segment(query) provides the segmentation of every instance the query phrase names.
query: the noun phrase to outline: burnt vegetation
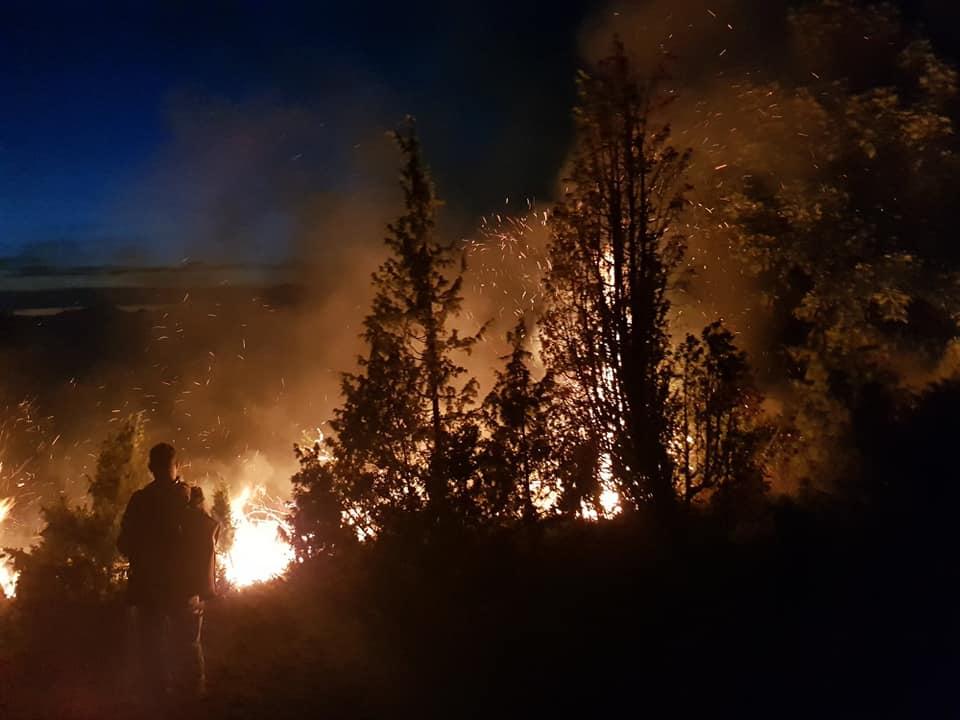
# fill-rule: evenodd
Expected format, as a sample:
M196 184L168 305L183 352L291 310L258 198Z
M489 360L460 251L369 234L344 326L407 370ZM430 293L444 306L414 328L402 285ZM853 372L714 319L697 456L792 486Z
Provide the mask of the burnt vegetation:
M210 694L199 712L205 717L509 717L606 712L780 716L951 716L958 708L952 687L958 663L954 519L959 493L951 439L960 398L956 361L957 271L952 200L960 175L956 143L958 73L886 7L857 11L844 3L824 2L790 16L796 31L817 53L853 32L887 39L871 73L858 73L855 57L845 79L741 87L741 102L780 106L731 143L724 165L687 149L670 124L673 90L667 78L641 75L621 43L579 76L575 144L561 196L550 214L543 310L517 316L486 393L465 363L489 328L464 316L463 245L440 236L436 190L412 121L398 130L404 209L389 228L355 367L344 375L326 439L296 445L291 539L299 558L286 578L212 600L207 611ZM114 548L118 513L141 477L144 425L134 415L103 443L86 503L45 508L46 528L33 549L11 553L20 575L16 598L0 610L0 707L8 717L121 717L130 710L117 686L124 678L122 563ZM720 239L763 320L762 334L713 316L694 329L680 312L692 277L689 246L711 232ZM817 159L809 174L774 173L757 159L789 136ZM214 512L229 527L229 503L219 495ZM704 169L729 166L724 184Z

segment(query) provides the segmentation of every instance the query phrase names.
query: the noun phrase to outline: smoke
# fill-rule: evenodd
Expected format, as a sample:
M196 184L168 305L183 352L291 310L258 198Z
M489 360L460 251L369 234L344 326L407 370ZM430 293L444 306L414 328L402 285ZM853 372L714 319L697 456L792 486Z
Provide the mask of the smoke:
M37 398L58 441L54 452L40 464L29 502L17 501L18 527L39 527L38 509L63 492L74 501L83 498L101 442L129 414L144 413L148 445L165 440L177 445L186 481L238 490L252 484L267 485L271 493L284 496L295 468L292 443L317 437L339 403L340 373L351 370L363 349L359 335L372 298L371 274L384 258L386 226L403 210L398 182L400 155L377 111L383 101L360 93L327 100L328 107L309 107L267 99L241 103L184 94L170 100L170 139L114 208L116 223L143 227L153 263L183 268L145 274L145 285L164 285L167 290L138 312L94 308L37 320L28 331L34 342L12 342L0 350L0 363L19 394ZM482 232L460 241L468 262L463 330L473 332L492 320L487 338L464 363L488 387L503 344L501 336L521 306L533 308L535 290L524 298L522 284L532 289L538 278L507 266L527 249L520 243L494 245ZM443 208L440 234L454 240L456 229L475 223L453 206ZM205 277L221 278L212 288L192 285L198 262L206 263ZM543 225L531 218L531 231L544 235ZM430 163L430 136L423 143Z
M244 47L228 66L239 75L237 84L221 82L203 57L191 77L196 86L176 88L165 100L166 139L98 222L98 227L133 230L135 237L110 239L109 247L135 246L141 253L125 258L146 266L181 266L183 270L117 275L104 284L134 284L142 310L121 313L101 306L48 318L10 320L9 341L0 345L0 368L11 403L34 397L58 442L38 469L37 496L17 503L18 521L34 525L38 507L62 491L75 500L84 494L102 439L129 414L144 413L148 443L171 441L180 449L186 481L217 478L236 488L250 479L250 469L277 476L247 459L261 456L282 475L291 470L292 443L324 426L339 401L340 372L354 368L362 322L371 302L370 275L383 259L385 226L403 209L397 182L400 157L387 133L408 112L419 114L427 161L435 168L440 194L448 199L440 229L446 240L462 240L469 266L463 331L473 331L492 319L488 339L465 362L487 383L502 344L502 331L513 323L514 289L537 283L529 277L518 284L479 248L488 242L472 232L492 198L544 189L569 130L569 121L544 122L538 111L569 91L575 55L548 39L549 53L530 39L530 29L578 23L581 9L557 8L546 17L536 8L483 8L349 14L344 27L331 31L326 13L304 17L299 28L265 44L261 23L251 37L232 34L247 25L238 18L197 31L194 18L174 21L178 39L186 32L184 62L197 58L193 43ZM364 27L361 47L318 48L311 26L323 20L325 31L349 37L353 22ZM478 28L497 28L495 43L510 46L512 52L475 53ZM406 39L423 21L442 29L411 46ZM116 259L100 248L82 257L84 265ZM69 247L57 256L58 265L76 265L79 255ZM200 262L216 287L195 280ZM452 96L469 88L470 104L458 103ZM225 89L216 96L206 89L212 84ZM432 87L436 92L424 96L416 86Z
M675 146L694 151L687 179L694 187L682 231L688 240L685 280L673 293L672 331L677 339L689 332L698 333L703 326L721 317L738 335L740 345L761 351L766 329L755 284L731 250L732 239L719 211L728 189L737 185L733 167L749 146L750 163L785 177L808 173L808 159L797 160L795 154L771 151L778 138L750 136L757 123L758 101L744 93L775 78L785 79L794 63L788 19L788 3L780 0L683 0L679 2L658 1L612 4L586 24L581 39L582 51L589 64L611 53L613 37L619 37L642 77L658 78L658 90L671 100L657 120L671 126Z
M396 173L387 171L391 154L385 135L385 99L365 92L362 82L354 92L326 96L322 102L300 104L268 98L235 101L198 94L178 93L166 103L170 140L157 152L129 193L115 203L115 225L141 227L161 263L177 262L185 256L195 260L241 263L283 262L292 257L299 260L316 250L318 237L326 251L347 249L371 240L359 233L367 229L366 223L353 228L350 223L368 216L356 210L384 206L386 184ZM340 217L329 217L324 211L334 210Z
M187 482L218 480L237 490L257 476L279 494L287 494L294 463L292 445L327 422L338 400L340 373L352 367L363 317L370 305L370 275L382 258L385 224L402 209L396 182L399 155L377 116L382 97L365 94L366 83L346 95L327 97L328 108L261 99L241 103L183 94L169 100L169 140L142 171L142 178L114 203L114 222L144 229L143 247L153 249L149 261L175 269L117 276L110 284L135 283L146 300L146 309L123 311L97 307L47 318L3 320L12 328L0 352L9 408L29 396L42 411L48 435L7 460L6 468L44 450L29 466L35 477L19 489L15 483L0 492L17 496L15 524L32 532L39 526L38 510L62 492L75 501L84 496L101 441L129 414L144 413L148 444L167 440L178 446ZM197 280L197 262L206 262L205 279Z
M666 69L676 86L697 94L732 72L765 68L772 72L778 71L784 58L783 47L788 34L787 19L788 2L781 0L682 0L675 2L652 0L640 3L613 3L585 24L581 40L582 51L587 61L595 61L609 54L612 39L616 36L624 42L641 73L649 74Z
M178 92L167 99L168 141L142 169L140 180L115 202L110 226L140 228L153 263L205 263L261 266L266 283L249 284L225 268L218 288L202 290L183 279L176 300L166 298L140 313L85 312L22 325L22 347L8 347L0 357L5 376L25 395L36 395L56 444L41 498L16 506L27 513L62 489L77 498L84 490L101 440L127 413L144 412L149 442L174 441L185 461L187 481L223 482L236 489L259 478L280 493L293 468L292 443L323 429L339 401L340 372L352 369L362 345L358 338L371 298L370 274L383 259L385 226L402 211L397 179L400 157L387 132L399 118L391 108L407 104L374 79L340 66L328 75L341 78L320 100L306 101L285 97L215 98L200 92ZM867 84L886 70L853 40L812 48L788 21L791 4L782 0L657 0L611 5L584 23L580 39L581 56L589 63L608 53L613 35L621 37L643 72L667 71L661 87L676 98L663 116L671 122L677 145L693 147L693 205L685 226L694 281L676 290L672 322L678 336L723 316L762 373L775 362L766 355L769 322L757 287L730 250L731 239L716 210L744 165L784 179L810 176L817 171L809 149L819 142L815 133L797 134L812 124L795 107L777 110L755 89L774 81L785 91L815 81L833 82L832 68L846 67L851 82ZM467 261L462 332L487 326L485 339L464 363L486 391L506 347L502 335L523 315L531 325L540 310L547 231L545 214L551 199L513 196L479 218L455 199L443 209L442 235L462 241ZM500 176L508 193L516 169L541 163L549 153L535 146L525 155L522 146L536 126L563 127L535 113L536 103L525 102L520 137L491 155L479 141L470 153L485 156L465 187L494 186ZM441 124L424 116L423 137L427 162L436 166L440 196L446 195L444 179L455 181ZM497 132L518 132L509 122ZM880 37L897 29L877 27Z
M774 384L784 373L775 348L771 348L772 322L768 299L734 248L734 237L721 212L729 194L738 190L747 176L760 177L773 184L818 182L829 159L823 149L835 146L838 128L811 99L823 93L857 93L871 88L902 85L904 80L897 53L916 38L914 28L887 5L871 10L853 3L790 2L783 0L654 0L640 3L613 3L585 24L581 39L582 53L590 63L610 53L614 36L621 38L643 77L661 77L658 90L671 98L660 119L671 126L675 146L692 148L690 208L683 229L688 241L687 268L694 276L674 293L674 333L697 332L707 323L721 317L739 335L739 344L748 350L761 377Z

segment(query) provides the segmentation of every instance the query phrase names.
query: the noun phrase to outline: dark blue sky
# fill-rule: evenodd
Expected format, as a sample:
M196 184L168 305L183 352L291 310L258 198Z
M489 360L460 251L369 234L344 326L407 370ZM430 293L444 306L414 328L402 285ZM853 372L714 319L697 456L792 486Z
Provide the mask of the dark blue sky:
M0 257L23 254L68 264L175 260L185 254L212 259L276 259L285 255L295 234L348 196L376 195L374 185L394 182L396 157L383 153L384 132L410 113L415 114L441 193L466 229L482 214L501 207L504 198L543 197L551 192L570 140L570 111L580 34L586 20L612 13L613 6L586 0L386 3L375 0L356 2L51 2L14 0L0 5ZM901 0L910 20L925 23L941 50L956 58L960 12L949 0Z
M348 187L358 168L344 153L411 113L417 115L443 194L465 214L486 212L509 194L543 194L549 190L567 144L578 31L589 9L586 3L486 3L467 9L465 3L178 3L14 3L0 8L0 257L27 251L71 256L62 260L99 261L113 257L166 256L165 248L190 244L174 237L182 224L204 233L209 227L194 220L222 209L227 194L249 199L265 189L252 182L210 190L210 178L225 162L224 174L263 175L262 183L271 184L271 173L281 172L270 152L254 151L254 159L231 166L232 149L211 149L227 135L249 133L258 147L275 139L300 163L301 184L336 193ZM283 227L284 201L272 213L269 199L257 204L267 234ZM505 162L522 150L523 163Z

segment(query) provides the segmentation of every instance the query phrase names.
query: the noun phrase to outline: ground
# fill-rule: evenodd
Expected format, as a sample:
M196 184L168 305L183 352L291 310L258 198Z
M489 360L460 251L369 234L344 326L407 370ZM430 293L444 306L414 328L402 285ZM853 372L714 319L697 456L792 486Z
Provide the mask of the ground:
M655 532L635 521L455 538L434 545L397 539L343 558L306 563L284 581L232 593L208 604L206 630L210 695L195 714L209 718L396 717L535 717L578 712L592 717L619 707L649 717L665 705L678 717L703 713L765 717L946 717L960 707L950 691L957 669L957 612L948 592L956 572L928 542L874 524L833 526L826 518L789 504L772 511L748 536L699 520ZM95 718L136 716L122 692L124 607L111 601L58 613L42 627L30 626L21 609L7 608L0 656L8 718Z

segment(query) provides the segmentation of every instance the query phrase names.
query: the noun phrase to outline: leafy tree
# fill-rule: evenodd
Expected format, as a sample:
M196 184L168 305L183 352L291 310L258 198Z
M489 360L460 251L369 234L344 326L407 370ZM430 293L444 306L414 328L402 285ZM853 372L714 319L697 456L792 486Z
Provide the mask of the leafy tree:
M614 480L628 503L667 506L673 503L672 462L668 450L671 428L667 410L669 388L668 283L684 251L684 239L676 232L687 186L684 180L689 155L671 146L669 127L656 124L654 116L664 103L653 84L641 84L618 40L614 54L580 78L573 165L566 192L554 211L547 288L551 304L543 319L544 356L571 403L571 414L589 425L588 439L599 444L601 458L607 460Z
M717 493L761 494L767 485L762 460L762 444L770 434L762 421L759 393L754 388L746 354L735 347L733 334L718 321L705 327L700 338L688 334L676 352L676 360L674 453L676 464L678 493L687 505L702 497L713 496Z
M511 353L503 357L506 367L496 372L496 382L483 404L487 436L483 443L481 467L485 493L488 500L490 514L507 520L521 518L526 522L533 522L541 512L538 508L556 494L556 469L552 452L551 416L553 408L553 378L549 373L537 382L533 378L529 366L532 355L527 348L528 341L525 321L521 318L513 330L507 333L507 340L511 347Z
M478 432L473 408L478 387L473 379L463 380L465 369L454 360L457 353L470 351L479 335L463 337L450 325L461 309L462 257L455 244L438 240L434 220L438 204L430 176L422 161L419 143L411 123L395 136L405 159L401 179L406 211L390 227L385 243L391 254L372 276L376 294L362 334L369 350L359 361L359 372L345 375L342 383L343 403L331 423L336 435L328 441L334 465L330 468L346 508L373 530L389 524L396 513L425 510L432 522L449 515L456 501L468 499Z
M727 114L736 128L735 141L705 151L719 154L703 168L723 167L724 182L698 183L702 205L717 208L721 222L704 223L704 230L721 236L716 245L730 245L744 261L760 292L760 302L744 287L743 304L764 309L755 322L769 329L761 353L783 361L772 373L775 382L785 373L792 379L786 411L806 444L790 473L798 479L848 477L856 466L849 416L865 384L915 383L934 365L958 332L955 321L960 305L955 286L960 259L956 243L944 241L953 234L951 191L960 179L960 160L956 140L957 72L934 53L929 43L908 29L890 4L869 6L833 0L809 4L790 15L793 53L789 68L774 82L744 83L737 88L739 108ZM723 118L718 118L713 133L722 135Z
M94 477L90 482L89 492L93 513L118 519L134 491L147 483L148 479L145 460L144 435L144 426L142 414L137 414L124 423L117 432L106 439L101 446Z
M146 459L143 444L143 417L138 414L127 419L116 432L105 438L98 456L96 473L88 488L88 503L72 507L62 495L54 505L43 508L42 513L46 525L40 534L40 541L27 552L18 550L14 554L15 567L20 571L17 595L24 603L49 601L53 599L90 599L104 596L117 589L123 577L123 562L116 548L116 540L123 511L130 495L145 477Z

